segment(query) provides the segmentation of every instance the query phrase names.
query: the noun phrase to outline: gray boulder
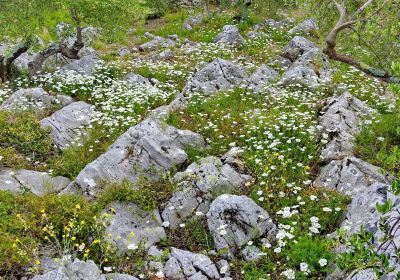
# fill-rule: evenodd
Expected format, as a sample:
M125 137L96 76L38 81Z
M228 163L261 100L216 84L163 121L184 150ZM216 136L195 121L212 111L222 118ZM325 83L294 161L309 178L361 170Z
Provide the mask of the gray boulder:
M21 71L25 71L29 70L29 63L31 62L36 58L37 54L29 51L22 54L16 59L14 60L13 64L17 69Z
M273 81L277 79L278 75L278 74L275 70L264 64L263 64L251 75L250 80L255 86L258 90L259 89L264 85L266 85Z
M249 241L265 234L272 242L275 239L276 227L269 215L264 209L259 206L251 199L245 196L228 195L224 194L215 199L211 205L210 210L207 215L207 220L209 229L214 239L215 244L218 251L221 251L231 257L236 251L242 247Z
M363 270L353 273L347 277L346 278L345 280L377 280L379 279L377 275L375 273L373 268L371 268Z
M259 260L261 257L261 250L257 247L253 245L249 245L244 248L241 253L244 260L250 262Z
M32 280L106 280L105 276L101 274L101 272L93 261L89 260L85 262L76 259L72 262L69 260L61 262L58 268L50 271L42 275L37 275L32 278Z
M324 161L328 162L332 160L344 158L344 157L353 155L354 141L354 135L359 133L362 119L372 114L373 110L360 100L354 97L350 93L346 92L341 95L327 98L323 103L324 108L320 111L319 124L320 129L319 133L320 137L324 143L321 152L321 156Z
M218 58L212 62L208 64L202 69L196 73L192 79L188 82L184 89L184 93L189 96L195 93L203 93L206 95L210 95L220 90L225 90L249 83L249 78L246 72L242 69L231 62Z
M141 178L145 177L152 180L157 180L160 174L186 161L188 157L183 148L189 146L199 148L204 147L204 139L198 134L185 130L180 130L173 127L165 125L154 119L148 119L132 127L117 139L105 153L85 167L76 178L76 182L82 191L89 196L95 196L98 190L97 184L103 181L119 181L126 179L132 182L136 182Z
M36 195L41 196L47 193L56 193L64 189L71 181L67 178L59 176L55 177L50 176L48 173L28 170L18 170L14 171L5 167L4 169L0 169L0 190L7 190L16 193L22 191L29 191Z
M100 61L99 57L95 54L91 55L88 55L81 58L73 61L61 67L60 70L63 73L78 73L84 75L93 75L95 72L97 66L101 64L101 59Z
M322 168L319 175L313 184L318 187L324 187L334 189L345 194L352 195L361 192L365 192L369 186L370 186L374 183L378 183L389 184L392 180L391 176L385 174L377 167L354 157L347 157L341 160L334 160Z
M320 85L318 76L317 75L313 70L307 67L301 66L296 66L298 67L291 68L285 72L277 84L282 86L297 85L298 85L311 88L315 88L319 86Z
M106 235L111 234L110 238L120 251L127 251L130 249L135 250L134 247L147 249L161 240L166 238L166 234L164 230L159 212L155 210L151 212L147 212L141 209L135 203L121 202L114 202L109 205L106 208L103 212L108 214L106 230Z
M81 101L77 102L74 102L58 111L57 111L50 116L40 121L40 125L43 127L47 127L51 129L51 135L56 146L60 149L64 149L72 145L86 135L86 129L91 123L96 113L92 105L91 105Z
M252 39L256 39L262 36L263 34L263 33L258 31L252 30L250 31L246 34L247 38Z
M290 59L292 62L302 55L306 52L314 48L318 48L316 44L303 37L299 36L295 36L282 51L282 52L281 56Z
M61 96L63 95L55 96L51 95L45 91L41 88L30 88L26 89L19 89L1 104L0 110L15 110L19 111L32 110L37 113L45 113L59 106L65 106L73 102L73 99L67 96Z
M164 38L159 36L155 36L149 33L148 33L144 35L152 40L149 41L149 42L144 43L138 47L139 51L145 52L146 51L151 51L161 47L172 47L176 45L177 41L173 39L169 38Z
M178 172L173 178L178 187L178 191L175 192L171 198L166 204L162 213L163 220L169 222L171 228L174 228L187 219L194 216L196 212L205 214L208 212L211 201L214 195L220 193L229 193L241 190L247 182L253 180L249 175L242 174L237 171L229 164L222 161L218 158L212 156L201 159L198 163L191 164L184 172Z
M240 47L242 46L246 43L244 39L240 34L236 25L225 25L223 28L222 32L218 34L216 38L214 39L214 43L231 45L233 46Z
M125 274L124 274L115 273L105 274L106 280L139 280L139 279L133 276L132 276Z
M138 74L132 73L128 73L125 79L129 84L140 84L149 86L152 85L150 79L144 77Z
M219 274L218 270L214 263L206 256L201 254L198 254L187 251L182 250L172 247L170 256L164 268L164 272L167 279L219 279L221 278Z
M202 14L198 14L194 16L189 16L188 19L186 19L183 25L183 29L188 30L192 30L193 28L194 27L200 24L202 24L201 23L203 19L203 15Z
M305 20L293 28L289 31L289 34L303 34L314 33L318 32L318 27L316 21L313 19L307 19Z

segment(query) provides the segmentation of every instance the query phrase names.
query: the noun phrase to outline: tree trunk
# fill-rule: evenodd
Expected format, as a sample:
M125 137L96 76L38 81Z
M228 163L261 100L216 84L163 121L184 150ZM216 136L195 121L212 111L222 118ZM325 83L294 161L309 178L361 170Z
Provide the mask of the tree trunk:
M17 58L28 50L28 48L27 43L21 43L10 56L6 57L2 56L0 56L0 78L3 83L7 81L8 76L10 68L12 64Z

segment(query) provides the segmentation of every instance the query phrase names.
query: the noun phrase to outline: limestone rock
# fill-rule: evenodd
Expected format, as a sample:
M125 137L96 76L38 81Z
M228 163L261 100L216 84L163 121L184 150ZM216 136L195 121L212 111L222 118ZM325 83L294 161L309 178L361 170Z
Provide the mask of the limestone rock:
M144 52L145 51L151 51L161 47L170 47L175 46L177 42L174 40L170 38L166 38L168 39L159 36L155 36L151 34L150 35L148 32L147 37L151 38L151 41L144 43L138 47L139 50Z
M177 183L178 189L167 203L162 214L163 220L169 222L171 228L176 227L185 220L195 215L195 212L207 214L214 193L228 193L240 190L244 187L246 183L253 179L249 176L238 172L230 165L222 161L218 158L211 156L201 159L198 163L194 163L189 166L186 171L175 174L173 181Z
M286 86L291 85L299 85L312 88L318 87L320 85L318 76L317 75L313 70L307 67L301 66L296 66L298 67L291 68L283 74L282 78L278 81L278 85Z
M328 98L323 102L324 108L321 110L319 119L320 131L320 138L322 138L325 143L322 149L321 154L322 159L327 162L331 160L343 158L344 156L353 156L354 140L354 135L360 131L361 122L363 118L372 114L373 110L361 101L347 92L346 92L341 95Z
M260 249L253 245L249 245L251 246L247 246L241 251L244 260L249 262L252 261L256 261L260 259L261 257L260 253L261 253Z
M239 85L248 84L249 78L246 72L242 69L231 62L218 58L212 62L208 64L202 69L195 74L193 78L189 81L185 87L184 92L185 94L190 95L194 93L203 93L206 95L210 95L220 90L224 90L239 86Z
M119 250L124 251L128 251L129 247L138 247L143 246L146 250L162 239L166 238L166 234L164 230L160 216L157 210L155 210L149 213L141 209L135 203L121 202L114 202L107 206L103 213L108 213L110 216L106 223L106 234L111 234L111 239L116 245Z
M217 268L213 262L205 255L193 253L188 251L182 250L172 247L171 252L169 259L166 264L164 270L165 276L169 279L221 279Z
M374 183L381 183L386 184L390 183L391 179L390 175L385 175L379 168L354 157L347 157L341 160L334 160L322 168L319 175L314 183L316 185L314 186L331 188L348 195L353 195L359 192L367 191L365 190Z
M193 28L194 27L200 24L201 24L202 20L203 20L203 16L200 14L198 14L194 16L189 16L188 19L186 19L183 25L183 29L188 30L192 30Z
M68 260L63 261L58 268L50 271L42 275L37 275L32 278L32 280L106 280L105 276L101 274L101 272L93 261L89 260L85 262L76 259L72 262Z
M102 63L101 62L101 61L96 54L92 54L94 55L88 55L81 58L73 61L61 67L60 70L63 73L70 73L70 72L74 73L79 73L85 75L93 75L97 66Z
M313 19L307 19L305 20L293 28L289 31L289 34L302 34L315 33L318 31L318 27L316 21Z
M224 44L230 45L238 47L242 46L245 44L245 40L243 38L240 34L236 25L225 25L223 28L222 32L218 34L216 38L214 40L215 43Z
M48 173L28 170L18 170L14 171L10 169L4 168L6 169L0 169L0 190L8 190L16 193L25 190L29 191L36 195L41 196L47 193L55 193L60 191L64 189L70 183L69 179L61 176L55 177L51 177Z
M143 177L153 180L157 180L160 174L180 164L184 163L187 159L187 155L184 149L187 146L199 148L204 146L204 139L198 134L185 130L180 130L170 126L166 126L154 119L148 119L132 127L117 139L105 153L85 167L76 178L76 182L83 193L89 196L95 196L98 190L97 185L102 181L120 181L124 179L134 182Z
M45 91L41 88L28 88L26 89L19 89L14 93L6 100L0 105L0 110L15 110L19 111L32 110L38 113L44 113L53 109L58 106L65 106L73 102L72 98L65 96L55 96L51 95Z
M275 237L276 226L272 221L268 213L251 199L245 196L228 195L224 194L215 199L211 205L210 210L207 215L207 220L209 229L214 239L215 244L218 251L224 250L228 250L228 255L231 255L243 246L249 241L265 234L273 241Z
M312 49L317 47L316 44L301 36L295 36L284 48L281 55L284 57L289 59L293 62L294 61L303 54L308 51Z
M85 135L87 127L92 121L94 117L96 112L93 108L93 106L82 101L71 103L71 104L54 113L49 117L42 120L40 123L42 127L49 127L51 130L51 135L55 144L59 149L63 149L68 147Z
M275 70L264 64L263 64L251 75L250 79L253 84L258 88L262 87L264 85L268 84L273 81L278 77L278 73Z
M129 73L126 77L125 80L130 84L139 84L146 85L150 86L151 84L150 79L144 77L138 74L133 73Z
M128 275L126 274L113 273L105 275L106 276L106 280L139 280L139 279L133 276Z

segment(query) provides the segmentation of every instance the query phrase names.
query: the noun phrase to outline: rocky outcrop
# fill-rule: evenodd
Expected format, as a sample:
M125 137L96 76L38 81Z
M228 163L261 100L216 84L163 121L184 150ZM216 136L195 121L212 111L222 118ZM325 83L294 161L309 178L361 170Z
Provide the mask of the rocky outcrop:
M154 119L147 119L141 123L132 127L117 139L109 149L97 159L87 165L79 174L76 179L76 183L81 191L86 195L92 197L96 195L98 191L98 186L101 181L119 181L126 179L132 182L136 182L141 178L145 177L152 180L157 180L160 174L168 170L185 162L188 156L184 150L187 146L198 148L204 147L204 139L198 134L189 131L177 129L171 126L167 126Z
M136 204L127 202L114 202L107 206L103 213L107 213L106 230L106 237L111 239L111 240L117 247L121 251L135 250L138 248L142 248L147 249L161 240L166 238L166 234L163 227L160 215L157 209L151 212L147 212L139 208Z
M231 256L239 249L244 246L247 242L265 234L272 242L275 239L276 227L269 215L264 209L259 206L251 199L245 196L229 195L225 194L216 198L211 205L207 217L208 227L214 239L215 245L218 250L226 255Z
M218 58L207 65L202 69L196 73L192 79L188 82L184 89L184 94L188 96L197 93L202 93L206 95L210 95L220 90L225 90L239 86L249 84L249 78L246 72L242 69L231 62Z
M318 31L318 27L316 21L313 19L307 19L305 20L290 30L289 29L289 34L302 34L317 33Z
M138 74L132 73L128 73L125 79L128 84L140 84L148 86L152 85L152 84L151 80L142 76Z
M316 44L303 37L299 36L296 36L283 48L281 56L289 59L293 62L299 57L305 53L306 52L314 48L318 48Z
M251 82L257 86L261 86L263 84L267 84L276 79L277 79L278 75L278 74L275 70L264 64L263 64L252 74L250 78Z
M70 257L66 256L58 263L54 263L54 268L48 271L41 275L34 276L31 280L138 280L137 278L129 275L123 274L114 273L108 274L103 274L101 271L92 260L85 261L81 261L78 259L71 261Z
M4 169L0 169L0 190L7 190L16 193L22 191L29 191L36 195L41 196L47 193L56 193L66 188L70 181L69 179L61 176L53 177L49 174L45 172L41 172L28 170L13 170L6 168Z
M95 116L96 112L93 107L93 106L82 101L71 103L71 104L52 114L51 116L40 121L40 125L43 127L50 128L51 130L51 136L56 146L61 150L74 145L86 134L86 129L91 123Z
M285 72L277 84L283 86L296 85L300 85L305 87L314 88L318 87L320 84L319 79L316 73L311 69L307 67L301 66L297 66L293 68L291 68Z
M189 279L193 280L198 279L220 279L221 277L215 264L206 256L201 254L197 254L187 251L182 250L172 247L171 249L171 253L168 260L165 265L164 269L165 277L168 279L173 279L180 280Z
M175 228L184 221L196 215L194 214L203 215L209 211L210 204L214 195L220 193L233 193L241 190L247 183L251 182L252 178L235 170L234 167L225 161L215 157L211 156L201 159L198 163L194 163L189 166L186 171L175 174L174 181L177 184L178 190L166 204L162 213L163 220L168 222L171 228Z
M382 183L386 184L390 182L391 178L389 175L385 174L377 167L354 157L347 157L340 160L333 160L327 165L322 168L319 175L315 181L315 186L330 188L349 195L353 195L359 192L365 191L374 183Z
M45 91L41 88L30 88L26 89L19 89L1 104L0 110L7 110L20 111L31 110L39 114L48 112L59 106L63 107L73 102L73 100L71 97L59 95L60 96L55 96L51 95Z
M332 160L339 159L344 157L353 155L354 143L354 135L359 132L362 121L363 118L371 116L373 110L371 109L361 101L347 92L346 92L341 95L328 98L323 103L324 108L320 112L321 116L319 118L320 138L323 145L321 151L321 156L324 162L328 162Z
M96 54L91 54L93 55L88 55L81 58L73 61L61 67L60 70L63 73L78 73L84 75L89 75L89 76L94 74L97 67L101 64L101 60L99 58Z
M245 40L243 38L240 34L236 25L225 25L223 28L222 32L218 34L216 38L215 37L214 42L220 44L224 44L239 47L243 46L245 44Z

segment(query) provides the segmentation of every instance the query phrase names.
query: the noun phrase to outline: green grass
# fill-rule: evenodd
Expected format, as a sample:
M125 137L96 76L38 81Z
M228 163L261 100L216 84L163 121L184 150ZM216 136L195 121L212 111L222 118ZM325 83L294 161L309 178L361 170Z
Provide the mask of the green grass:
M22 113L17 113L2 111L0 114L0 166L8 167L33 168L33 169L38 168L45 163L48 157L54 154L48 129L41 128L39 122L34 114L28 112Z

